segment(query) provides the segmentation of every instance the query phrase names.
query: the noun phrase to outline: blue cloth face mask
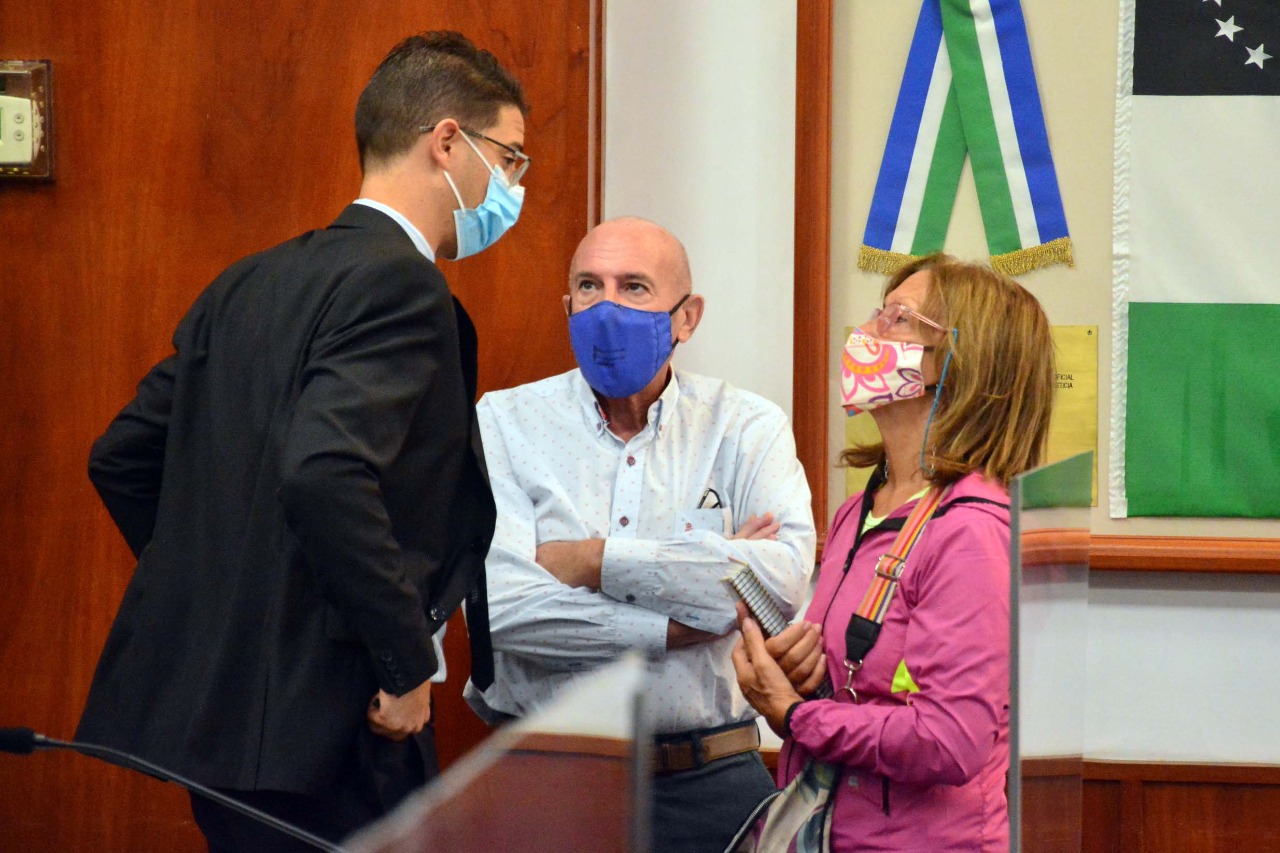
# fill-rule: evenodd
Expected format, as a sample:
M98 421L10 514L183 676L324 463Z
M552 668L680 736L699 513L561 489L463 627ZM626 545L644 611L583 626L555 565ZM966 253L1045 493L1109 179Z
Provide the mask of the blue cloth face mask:
M675 346L671 334L671 317L689 297L687 293L670 311L648 311L626 307L610 301L602 301L569 317L569 328L572 347L580 370L590 386L606 398L619 399L631 396L644 389L667 360Z
M524 186L511 186L504 172L496 166L490 166L465 131L461 136L490 171L490 178L485 198L478 207L468 210L452 178L446 170L445 176L458 201L459 208L454 211L454 217L457 241L457 251L452 260L459 260L478 253L491 246L517 221L523 202L525 191Z

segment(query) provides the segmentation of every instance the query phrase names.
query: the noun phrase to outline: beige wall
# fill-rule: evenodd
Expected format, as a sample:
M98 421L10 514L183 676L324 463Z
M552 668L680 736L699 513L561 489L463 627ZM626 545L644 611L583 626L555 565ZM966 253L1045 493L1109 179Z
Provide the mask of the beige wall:
M1262 537L1280 536L1280 521L1185 519L1109 519L1107 506L1108 448L1110 420L1113 121L1119 8L1116 0L1023 0L1024 10L1050 139L1075 252L1076 268L1055 267L1027 274L1019 279L1042 301L1054 325L1095 325L1099 327L1099 505L1094 512L1092 526L1096 534ZM844 414L839 408L838 355L846 325L861 321L878 301L882 277L856 269L857 255L895 101L920 4L882 2L878 0L843 0L835 3L835 57L833 91L833 222L831 363L830 447L843 447ZM965 258L986 258L986 244L971 174L966 166L945 250ZM844 499L843 477L837 470L830 478L829 499L834 510Z

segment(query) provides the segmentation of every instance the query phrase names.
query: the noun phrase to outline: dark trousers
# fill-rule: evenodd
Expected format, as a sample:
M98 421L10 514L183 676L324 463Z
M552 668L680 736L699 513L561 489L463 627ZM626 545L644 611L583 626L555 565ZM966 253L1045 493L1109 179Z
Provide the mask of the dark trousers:
M759 802L777 789L758 752L753 751L715 761L695 770L655 776L653 787L652 853L721 853Z
M253 791L218 789L223 794L335 844L389 812L409 793L438 775L433 729L430 725L420 734L399 744L379 737L362 727L354 749L350 768L333 790L321 796L266 790ZM318 849L258 820L192 792L191 801L194 819L206 838L210 853L305 853Z

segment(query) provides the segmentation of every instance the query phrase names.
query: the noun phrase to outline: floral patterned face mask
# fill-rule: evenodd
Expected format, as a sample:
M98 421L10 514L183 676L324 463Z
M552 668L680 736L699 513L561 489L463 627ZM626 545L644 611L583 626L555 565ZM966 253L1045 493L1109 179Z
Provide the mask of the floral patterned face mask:
M893 402L921 397L937 386L924 384L921 369L924 353L934 349L921 344L878 339L860 331L854 331L849 337L843 349L841 367L842 405L851 414L862 413Z

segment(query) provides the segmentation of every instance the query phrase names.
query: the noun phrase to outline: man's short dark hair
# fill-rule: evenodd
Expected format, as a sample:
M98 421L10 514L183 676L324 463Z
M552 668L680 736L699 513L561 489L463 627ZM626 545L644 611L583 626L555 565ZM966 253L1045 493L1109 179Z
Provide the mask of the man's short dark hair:
M496 124L501 107L514 105L527 115L528 109L520 82L489 52L478 48L467 38L458 32L436 31L411 36L393 48L374 73L358 100L355 116L356 137L362 171L385 162L407 151L419 137L421 128L451 117L468 129L481 130Z

